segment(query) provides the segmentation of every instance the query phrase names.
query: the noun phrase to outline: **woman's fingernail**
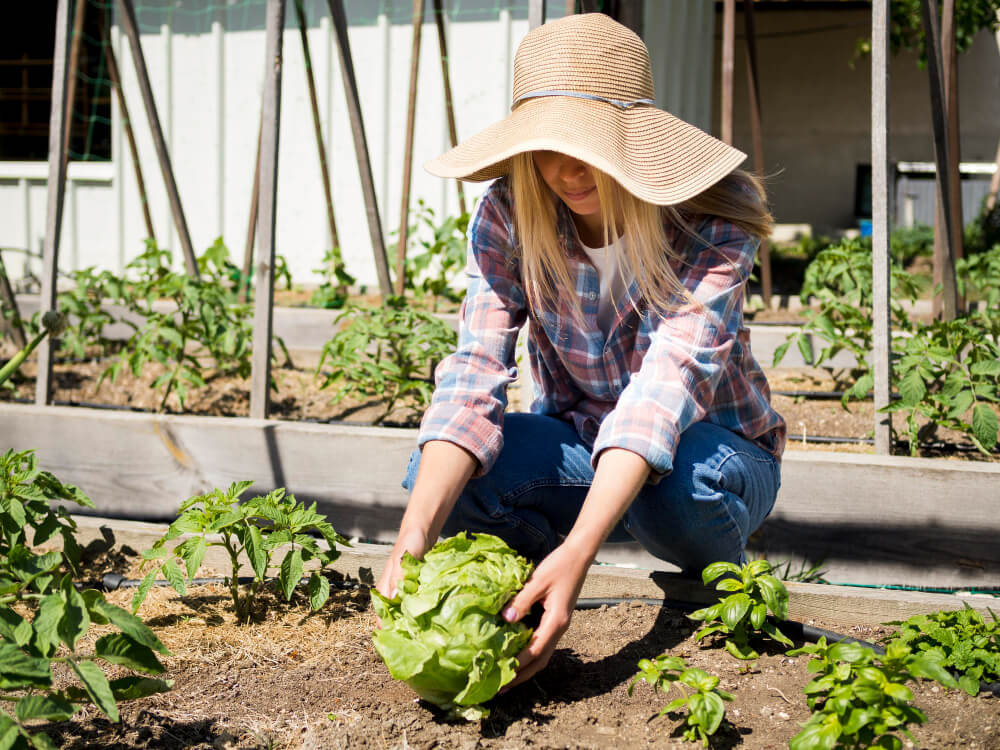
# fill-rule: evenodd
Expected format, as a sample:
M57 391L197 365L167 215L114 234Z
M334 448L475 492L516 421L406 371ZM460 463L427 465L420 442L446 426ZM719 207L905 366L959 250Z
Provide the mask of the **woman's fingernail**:
M517 620L518 614L517 610L512 607L507 607L501 612L502 616L506 621L511 622Z

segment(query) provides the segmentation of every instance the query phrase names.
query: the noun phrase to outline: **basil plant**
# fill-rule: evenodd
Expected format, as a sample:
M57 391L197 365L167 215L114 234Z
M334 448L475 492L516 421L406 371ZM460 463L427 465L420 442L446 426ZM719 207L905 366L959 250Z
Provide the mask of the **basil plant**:
M489 716L489 710L480 705L495 696L499 689L513 680L517 666L517 655L528 643L533 631L521 623L507 623L499 614L504 605L521 589L531 573L532 565L494 535L461 533L436 544L420 561L407 553L402 561L403 575L394 598L388 599L372 588L371 597L382 628L373 632L374 646L394 678L404 681L425 700L445 710L449 716L475 720Z

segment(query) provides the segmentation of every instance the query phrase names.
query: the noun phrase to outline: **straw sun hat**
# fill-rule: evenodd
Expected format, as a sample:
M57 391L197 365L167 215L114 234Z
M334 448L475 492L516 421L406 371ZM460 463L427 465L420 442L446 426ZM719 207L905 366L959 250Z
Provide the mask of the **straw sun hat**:
M636 197L658 205L678 204L705 190L736 168L747 156L654 105L654 89L647 47L635 33L602 13L572 15L537 27L524 37L514 59L512 112L508 117L484 129L424 166L430 173L442 177L481 182L508 174L512 155L537 150L551 150L575 157L611 176Z

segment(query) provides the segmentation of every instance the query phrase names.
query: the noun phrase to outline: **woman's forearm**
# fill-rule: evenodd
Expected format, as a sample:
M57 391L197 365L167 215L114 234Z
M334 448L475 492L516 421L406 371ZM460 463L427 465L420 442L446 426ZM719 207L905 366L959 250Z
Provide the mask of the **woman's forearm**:
M477 466L477 461L468 451L448 441L434 440L424 444L418 472L400 528L400 536L417 532L425 536L429 545L436 539L455 503Z
M564 542L592 562L602 544L629 507L646 481L651 469L644 458L629 450L617 448L608 448L601 453L592 484L578 518Z

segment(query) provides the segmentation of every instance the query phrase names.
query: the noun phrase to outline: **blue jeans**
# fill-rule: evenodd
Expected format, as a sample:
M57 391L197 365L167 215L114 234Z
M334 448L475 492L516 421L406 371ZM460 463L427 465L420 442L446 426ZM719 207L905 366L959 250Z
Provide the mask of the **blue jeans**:
M780 483L780 462L755 444L726 429L704 422L694 424L681 434L672 472L655 484L646 484L609 536L609 543L637 541L652 555L679 566L687 574L698 575L705 565L717 561L743 562L746 542L772 509ZM445 524L442 535L450 536L464 530L494 533L527 558L539 561L556 547L573 526L593 479L590 447L582 442L572 424L551 417L522 413L505 415L503 449L489 473L469 481ZM403 487L411 490L416 477L420 456L419 449L412 453Z

